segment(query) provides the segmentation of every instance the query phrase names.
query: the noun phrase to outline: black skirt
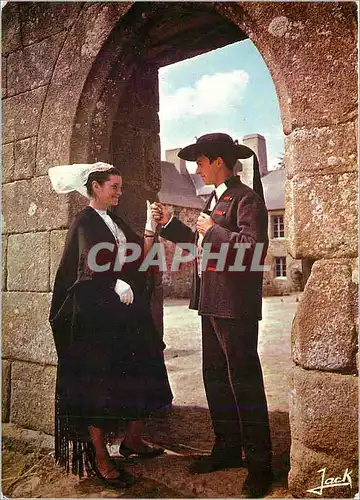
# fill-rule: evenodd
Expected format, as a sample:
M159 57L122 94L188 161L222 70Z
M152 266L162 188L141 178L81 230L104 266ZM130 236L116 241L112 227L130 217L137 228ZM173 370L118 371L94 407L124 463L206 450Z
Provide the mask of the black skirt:
M77 304L71 331L72 337L69 348L58 364L56 396L56 459L69 469L70 446L72 445L72 471L82 476L84 465L91 470L89 458L91 448L88 430L89 425L99 427L108 433L115 432L121 422L146 418L158 410L171 405L172 397L163 356L164 344L152 321L147 304L143 304L139 301L132 306L132 314L127 314L126 320L121 320L121 314L114 315L110 309L107 317L85 309Z

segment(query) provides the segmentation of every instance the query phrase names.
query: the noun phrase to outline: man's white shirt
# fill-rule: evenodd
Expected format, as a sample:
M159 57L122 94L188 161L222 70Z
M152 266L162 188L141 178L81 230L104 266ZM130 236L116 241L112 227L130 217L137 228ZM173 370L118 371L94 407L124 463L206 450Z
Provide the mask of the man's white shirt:
M209 209L210 212L212 212L221 196L227 190L227 186L225 182L216 187L212 194L212 198L210 202ZM204 235L199 233L197 244L197 256L198 274L200 278L201 276L202 258L203 250L202 246Z

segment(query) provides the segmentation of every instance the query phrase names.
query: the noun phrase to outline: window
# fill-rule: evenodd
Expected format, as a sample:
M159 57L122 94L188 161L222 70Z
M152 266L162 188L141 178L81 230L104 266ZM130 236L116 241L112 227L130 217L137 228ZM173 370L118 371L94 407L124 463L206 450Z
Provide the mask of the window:
M273 238L283 238L284 236L284 216L282 215L273 215L272 218Z
M281 277L286 277L286 257L276 257L275 260L275 276L276 278Z

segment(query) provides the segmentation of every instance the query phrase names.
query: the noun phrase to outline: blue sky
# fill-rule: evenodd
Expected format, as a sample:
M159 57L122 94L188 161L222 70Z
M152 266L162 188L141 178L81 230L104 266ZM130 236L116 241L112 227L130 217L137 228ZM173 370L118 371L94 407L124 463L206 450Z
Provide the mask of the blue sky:
M278 157L284 152L284 139L277 96L269 71L255 45L249 39L225 47L160 69L159 74L160 102L160 134L163 159L165 149L182 147L195 141L195 136L217 131L229 133L235 139L241 140L245 134L259 133L265 136L267 141L268 167L272 168L278 161Z

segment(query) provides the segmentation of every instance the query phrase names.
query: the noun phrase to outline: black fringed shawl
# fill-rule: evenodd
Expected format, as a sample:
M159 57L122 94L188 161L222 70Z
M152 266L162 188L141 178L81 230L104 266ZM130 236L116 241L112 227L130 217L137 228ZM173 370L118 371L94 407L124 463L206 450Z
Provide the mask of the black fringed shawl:
M149 302L151 290L148 273L137 271L142 258L135 262L126 264L121 271L114 272L113 267L116 257L117 249L113 235L98 213L88 206L76 218L69 229L62 258L56 275L49 319L53 332L58 358L55 410L55 454L57 461L69 470L72 462L72 472L82 477L85 468L88 474L92 473L92 449L88 434L88 425L104 426L122 418L133 419L145 417L160 407L170 404L172 398L163 358L164 345L154 326L150 313ZM88 265L88 254L93 245L102 242L114 243L114 253L105 250L98 253L97 264L111 262L110 270L102 273L92 271ZM133 288L135 299L131 306L121 303L113 288L117 278L124 280ZM142 240L119 217L109 214L124 233L128 242L137 243L142 247ZM70 458L70 443L72 447L72 458Z

